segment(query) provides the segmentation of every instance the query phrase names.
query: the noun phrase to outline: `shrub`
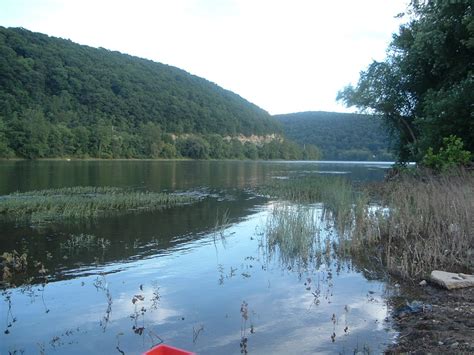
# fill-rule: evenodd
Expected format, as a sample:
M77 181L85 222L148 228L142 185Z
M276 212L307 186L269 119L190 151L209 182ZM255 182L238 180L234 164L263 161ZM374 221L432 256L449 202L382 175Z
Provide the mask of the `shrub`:
M470 151L463 150L463 144L462 140L454 135L450 135L449 137L443 139L443 145L437 154L434 153L432 148L430 147L423 159L422 164L437 171L444 172L463 165L467 165L470 161L472 155Z

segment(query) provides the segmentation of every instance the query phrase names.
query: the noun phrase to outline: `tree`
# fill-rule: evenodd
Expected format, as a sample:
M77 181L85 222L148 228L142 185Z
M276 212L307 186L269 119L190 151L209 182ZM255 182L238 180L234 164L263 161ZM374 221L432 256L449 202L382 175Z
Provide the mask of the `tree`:
M0 158L8 158L13 156L13 152L10 148L9 145L9 141L7 138L6 131L6 127L4 123L3 119L0 115Z
M140 130L140 135L142 139L143 143L142 147L144 156L150 158L158 158L160 154L162 147L162 134L161 130L159 126L152 122L148 122L145 124L141 125Z
M112 141L113 133L113 127L111 123L101 118L94 126L92 131L91 140L93 141L95 148L93 151L95 155L99 158L111 158L111 152L110 150Z
M21 156L30 159L41 158L47 156L48 150L48 137L50 129L50 124L46 121L43 113L41 110L33 109L27 109L19 116L15 116L9 123L8 138L11 146L16 153Z
M307 145L305 145L303 149L302 156L303 160L320 160L322 156L321 152L320 151L316 146L309 144Z
M474 90L474 15L470 1L420 1L412 0L408 13L410 20L400 27L399 33L394 35L385 61L381 62L374 61L361 75L356 87L348 86L338 94L338 98L348 105L380 115L391 132L398 140L398 156L401 161L413 160L420 161L430 146L437 151L443 143L443 138L453 135L461 138L468 150L474 151L474 116L473 112Z
M246 158L251 159L253 160L258 159L258 149L256 145L254 143L250 142L245 142L244 147L244 153Z
M209 159L209 143L201 137L197 136L190 136L184 139L180 139L177 143L178 149L182 156L188 157L194 159Z
M228 157L229 153L229 145L225 141L222 136L221 136L217 134L211 134L206 137L206 138L209 143L210 148L209 150L209 154L210 158L215 159L224 159Z

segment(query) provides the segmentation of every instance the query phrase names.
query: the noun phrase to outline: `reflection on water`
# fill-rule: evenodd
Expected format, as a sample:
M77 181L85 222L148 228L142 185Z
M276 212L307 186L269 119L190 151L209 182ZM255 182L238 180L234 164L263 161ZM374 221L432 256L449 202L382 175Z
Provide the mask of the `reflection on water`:
M144 167L134 161L135 169L118 169L127 176L103 174L103 180L90 172L101 167L71 168L76 175L64 167L41 174L50 178L32 182L31 167L22 167L29 177L21 176L21 191L48 185L61 186L67 177L72 179L71 185L92 184L95 177L97 185L134 186L142 184L148 189L173 189L170 169L178 172L174 185L178 190L207 186L208 197L195 205L117 217L107 217L88 224L50 225L40 229L3 223L0 235L1 251L25 250L32 259L41 261L45 274L38 273L39 266L30 265L33 285L8 288L2 292L0 319L7 320L0 339L0 354L25 350L29 353L115 353L138 354L161 341L204 354L221 354L352 353L356 350L380 353L395 335L386 319L389 310L386 301L388 289L384 282L366 279L362 273L364 266L337 254L333 246L335 231L320 205L300 206L272 202L256 196L245 189L274 176L296 176L310 170L307 165L276 163L272 164L249 162L248 166L240 162L222 164L214 175L205 173L220 162L190 162L202 176L196 176L194 182L178 179L189 167L184 164L145 162ZM13 181L7 177L1 188L11 191ZM52 162L44 162L48 168L55 166ZM154 181L161 170L163 174L158 181Z
M332 172L343 173L353 180L380 180L384 174L384 170L390 167L389 163L365 163L317 162L227 161L0 161L0 194L5 194L16 191L27 191L41 189L77 186L109 186L142 188L150 191L179 190L201 187L222 188L238 188L254 186L273 176L289 176Z

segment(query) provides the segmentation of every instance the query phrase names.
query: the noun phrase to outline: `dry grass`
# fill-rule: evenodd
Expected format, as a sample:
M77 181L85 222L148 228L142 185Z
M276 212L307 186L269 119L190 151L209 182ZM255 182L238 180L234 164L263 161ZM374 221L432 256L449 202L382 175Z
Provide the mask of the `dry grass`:
M434 176L426 175L420 178L405 177L385 184L382 194L382 202L385 208L359 205L355 212L354 229L350 247L354 249L366 248L368 246L378 248L389 271L403 277L418 278L425 276L435 269L443 269L449 271L472 271L474 264L474 238L473 234L474 220L474 175L465 173L454 176Z
M338 232L339 240L339 252L349 252L353 255L370 254L381 260L389 272L406 278L417 279L427 276L434 268L455 272L474 272L474 173L462 171L453 172L449 175L435 175L417 170L412 174L405 174L395 180L385 182L377 186L377 192L369 188L366 192L356 190L347 180L336 178L308 178L283 180L266 187L263 191L269 195L301 203L310 202L322 202L327 217L332 219ZM278 217L274 216L272 229L278 243L285 249L285 239L291 245L297 245L304 239L295 238L296 234L286 229L305 230L303 220L294 217L294 212L290 214L279 211ZM306 240L302 245L310 245ZM373 203L375 194L377 202ZM307 252L303 247L303 255Z

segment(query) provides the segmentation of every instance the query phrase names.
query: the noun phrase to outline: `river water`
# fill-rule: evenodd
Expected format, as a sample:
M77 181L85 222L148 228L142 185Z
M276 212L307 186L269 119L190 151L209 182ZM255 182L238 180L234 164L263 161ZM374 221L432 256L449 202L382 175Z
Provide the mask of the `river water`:
M42 262L47 270L45 274L32 274L31 284L3 289L0 307L0 323L4 327L0 336L0 354L11 352L73 354L141 354L160 341L201 354L276 354L351 353L355 351L380 353L392 342L396 334L388 317L390 310L388 299L393 290L358 261L338 255L331 248L331 241L337 233L319 203L304 207L314 218L314 232L325 242L315 245L310 258L303 261L283 248L270 248L266 242L273 216L283 209L298 210L298 206L256 195L254 188L273 179L290 179L302 176L343 176L358 182L381 180L389 164L337 162L169 161L0 161L0 194L69 186L115 186L151 191L175 191L199 194L203 200L194 204L155 211L103 217L92 221L73 223L52 223L40 226L0 221L0 253L16 250L27 253L30 259ZM71 240L82 241L71 248Z

